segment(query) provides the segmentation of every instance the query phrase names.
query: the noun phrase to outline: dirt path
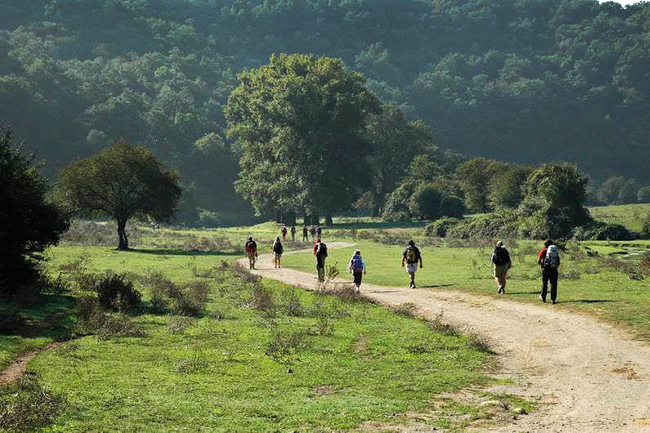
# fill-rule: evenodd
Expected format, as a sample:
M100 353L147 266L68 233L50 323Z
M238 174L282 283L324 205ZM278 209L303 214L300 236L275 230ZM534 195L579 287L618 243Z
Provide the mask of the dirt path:
M15 361L8 367L0 372L0 387L4 386L22 377L25 373L27 364L37 355L50 349L58 347L59 343L51 343L51 344L23 355Z
M650 347L632 339L622 331L585 316L563 312L560 305L540 304L536 305L511 302L506 299L472 295L460 292L378 286L364 284L361 288L363 293L386 305L393 306L408 302L415 304L421 315L432 318L442 312L445 321L488 337L497 353L501 367L496 377L513 379L513 386L496 388L490 391L516 394L541 402L534 414L519 417L509 426L496 428L500 431L588 432L597 431L650 431ZM309 289L317 287L316 275L284 268L273 269L271 255L260 256L257 274ZM344 247L350 248L353 244L330 243L329 248ZM405 273L405 286L409 278Z

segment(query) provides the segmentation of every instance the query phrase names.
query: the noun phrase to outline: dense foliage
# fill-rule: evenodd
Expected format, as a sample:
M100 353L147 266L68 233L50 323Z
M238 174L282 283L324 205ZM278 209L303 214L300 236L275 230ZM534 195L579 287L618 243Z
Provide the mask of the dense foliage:
M120 141L91 157L76 160L61 170L57 190L60 199L74 211L88 215L96 214L109 217L117 222L118 249L125 250L129 248L127 235L125 230L127 221L132 218L150 218L156 221L167 222L172 218L181 195L180 177L177 172L166 169L149 150L141 146L134 146L124 141Z
M650 181L647 165L650 110L648 68L650 61L650 4L641 3L623 8L618 3L589 0L470 0L360 0L356 1L306 0L239 1L215 0L4 0L0 7L0 96L11 103L0 105L0 119L13 125L47 161L50 174L78 155L88 156L121 138L147 145L165 162L182 172L186 189L183 205L183 220L196 223L200 214L230 223L249 210L231 186L237 178L239 150L225 139L226 122L222 112L239 71L267 63L271 53L310 53L340 58L369 77L367 85L385 102L397 103L430 126L435 144L462 154L526 164L563 160L579 164L598 184L613 176L624 176L646 186ZM371 201L389 192L374 191ZM494 208L491 196L483 207ZM383 203L371 203L379 211Z
M10 130L0 125L0 297L17 293L24 285L34 282L39 276L38 263L43 260L42 252L49 246L57 243L60 236L68 227L67 218L62 210L47 199L48 185L45 179L41 177L38 166L32 164L33 158L26 154L24 150L13 145Z

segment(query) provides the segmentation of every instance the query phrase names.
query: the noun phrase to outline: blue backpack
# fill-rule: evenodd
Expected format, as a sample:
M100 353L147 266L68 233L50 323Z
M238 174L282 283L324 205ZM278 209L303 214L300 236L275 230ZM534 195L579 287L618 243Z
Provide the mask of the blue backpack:
M362 271L363 269L363 262L361 256L357 255L355 255L352 259L352 269L356 271Z

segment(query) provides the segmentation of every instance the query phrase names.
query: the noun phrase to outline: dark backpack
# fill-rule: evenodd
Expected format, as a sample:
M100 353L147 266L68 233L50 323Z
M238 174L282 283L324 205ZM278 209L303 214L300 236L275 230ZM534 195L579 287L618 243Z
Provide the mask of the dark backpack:
M406 250L406 262L411 264L416 263L417 263L419 258L418 251L414 248L416 247L408 246Z
M494 253L493 251L492 261L495 265L499 266L503 266L509 262L509 253L506 248L501 247L497 247L499 248L495 248Z
M362 271L363 269L363 262L361 256L357 255L355 255L352 259L352 269L356 271Z
M320 242L317 250L317 254L316 255L320 257L327 257L327 247L325 243L321 242Z
M282 242L275 242L273 249L274 253L278 254L282 254L283 252L283 245L280 243Z
M557 269L560 264L560 259L557 245L550 245L547 249L545 257L543 263L543 268L553 269Z

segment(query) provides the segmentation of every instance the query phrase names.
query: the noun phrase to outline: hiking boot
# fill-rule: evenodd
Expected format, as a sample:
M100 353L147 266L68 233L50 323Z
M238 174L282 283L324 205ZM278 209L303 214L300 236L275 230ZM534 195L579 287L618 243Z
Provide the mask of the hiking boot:
M542 295L539 295L538 299L545 303L546 302L545 298L542 297Z
M552 304L555 305L556 304L556 300L552 300Z

